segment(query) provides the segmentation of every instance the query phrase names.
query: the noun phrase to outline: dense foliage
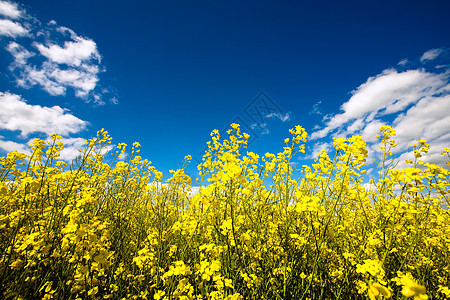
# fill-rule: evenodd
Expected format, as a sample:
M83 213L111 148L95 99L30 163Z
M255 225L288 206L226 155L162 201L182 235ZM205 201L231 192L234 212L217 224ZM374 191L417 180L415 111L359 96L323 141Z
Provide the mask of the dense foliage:
M368 183L364 168L368 154L365 141L359 136L335 140L333 153L322 151L313 166L297 166L295 156L304 151L307 134L300 126L293 128L282 152L261 156L245 151L248 135L240 131L239 125L233 124L225 140L214 130L199 169L202 185L198 193L191 193L191 180L182 169L172 172L170 179L163 183L161 173L139 155L139 144L135 143L127 160L118 159L127 146L119 143L115 157L107 160L105 150L111 147L109 134L103 130L87 142L78 159L68 165L57 158L64 146L55 134L50 141L34 140L31 156L12 151L0 161L0 297L8 299L351 299L381 298L450 299L450 258L449 171L439 166L422 162L420 156L430 148L424 139L414 145L415 160L408 161L408 167L399 169L391 157L395 131L386 125L379 129L382 160L373 162L379 171L379 178ZM441 155L448 157L450 151L447 147Z

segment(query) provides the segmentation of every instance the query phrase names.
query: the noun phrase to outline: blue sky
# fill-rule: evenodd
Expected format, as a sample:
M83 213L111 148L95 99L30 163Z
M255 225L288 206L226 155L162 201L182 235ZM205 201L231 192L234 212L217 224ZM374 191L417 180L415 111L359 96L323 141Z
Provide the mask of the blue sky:
M442 164L440 153L443 147L450 147L450 38L450 4L446 1L151 1L12 1L0 0L0 156L12 150L26 151L27 144L36 137L45 138L49 133L60 132L68 146L62 157L69 160L76 155L75 148L101 128L108 130L115 144L139 142L142 146L141 156L150 160L167 176L169 170L180 167L184 156L188 154L199 159L213 129L223 130L233 121L239 121L244 130L252 134L250 150L261 154L281 151L289 129L299 124L308 131L310 139L304 159L311 159L321 149L330 149L332 138L358 134L366 137L371 155L376 155L375 134L383 123L397 128L399 145L395 154L402 160L411 155L408 145L416 139L427 138L433 148L426 158L431 162Z

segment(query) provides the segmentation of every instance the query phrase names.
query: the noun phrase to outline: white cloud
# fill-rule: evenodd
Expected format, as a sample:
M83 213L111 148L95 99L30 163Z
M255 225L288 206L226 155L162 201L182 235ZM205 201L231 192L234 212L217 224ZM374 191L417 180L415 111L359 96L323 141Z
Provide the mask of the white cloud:
M70 66L80 66L84 62L89 61L93 59L100 62L101 58L98 52L96 43L89 39L85 39L81 37L75 36L73 41L66 41L63 47L55 44L52 44L47 47L39 43L35 43L34 46L39 50L40 54L49 59L49 60L58 64L66 64Z
M400 115L394 120L393 125L396 129L398 137L397 139L400 144L408 144L408 145L418 139L424 138L430 140L436 140L450 133L450 94L442 97L428 97L421 100L414 106L405 113Z
M24 47L15 42L10 42L5 49L13 55L14 61L12 65L11 66L12 68L21 67L25 66L27 64L27 60L31 57L35 55L34 53L29 51Z
M188 192L188 197L192 197L200 193L200 191L201 187L197 186L193 186L192 185L191 190L192 191Z
M370 182L366 183L362 184L362 185L366 191L370 192L371 191L377 191L377 186L374 184Z
M363 119L356 119L352 124L348 126L346 131L350 134L354 134L352 133L359 131L363 128L365 124Z
M65 95L67 88L73 88L77 97L81 98L85 98L92 93L97 86L99 80L98 75L101 71L98 65L91 63L88 55L85 61L80 59L84 56L76 54L72 59L69 55L56 55L51 57L53 58L43 62L40 67L33 65L27 63L28 59L36 54L30 51L15 42L11 42L5 49L13 55L14 61L11 65L10 69L20 69L20 75L17 81L18 85L25 88L30 88L35 85L41 86L45 91L54 96L61 95ZM73 66L66 68L60 67L54 60L62 61ZM94 93L92 97L96 103L102 103L101 99L96 98Z
M84 148L85 150L85 141L87 141L83 138L78 137L76 138L63 138L58 140L58 141L63 143L64 145L64 149L60 152L60 156L59 159L66 161L70 161L76 158L81 154L79 150L83 151ZM113 145L109 145L100 151L100 154L104 155L113 149Z
M14 38L28 35L29 31L20 24L19 23L4 19L0 19L0 36L4 36Z
M409 62L409 60L407 59L403 59L397 64L403 66L404 66L408 64Z
M0 15L1 15L8 18L14 19L18 19L21 15L22 14L20 10L19 11L18 6L16 3L12 3L5 1L0 1Z
M39 132L48 134L53 133L64 135L72 133L77 133L83 130L87 127L88 123L74 116L58 106L48 107L27 104L19 95L8 93L4 93L0 92L0 129L4 129L12 131L20 131L22 136L26 136L32 133Z
M17 81L18 85L25 88L29 88L35 85L39 85L47 92L52 96L65 95L66 91L66 86L55 80L50 76L57 68L53 64L49 63L43 63L42 69L38 69L34 66L26 65L23 69L21 73L23 76Z
M379 130L382 125L386 125L386 123L381 121L382 120L375 120L363 125L366 126L362 129L361 130L361 134L365 139L368 142L376 142L377 140L375 138L376 135L379 134Z
M430 61L435 59L444 51L441 49L432 49L425 52L420 59L421 62L424 62L428 60Z
M85 129L88 123L74 116L58 106L50 107L45 107L37 105L29 105L18 95L0 92L0 129L12 131L19 131L22 138L34 133L43 133L47 134L56 133L62 135L67 135L73 133L77 133ZM59 159L67 161L74 160L79 154L78 149L83 149L85 140L79 137L75 138L67 137L59 140L64 143L64 148L60 153ZM0 149L7 152L15 150L23 153L30 154L30 149L28 145L33 142L34 139L29 140L28 143L19 143L14 141L8 140L0 136Z
M267 123L263 123L257 124L258 123L254 123L250 125L251 129L261 128L265 128L267 125Z
M380 152L375 137L379 132L380 125L390 125L398 132L394 140L399 144L392 151L401 161L399 166L405 166L404 159L414 157L410 144L415 143L420 139L426 139L430 145L430 152L423 155L423 161L445 166L445 159L441 157L442 148L450 146L450 83L450 71L430 67L430 70L420 69L413 69L402 72L392 69L388 69L377 75L370 78L353 91L350 99L341 106L342 111L330 118L323 118L325 125L324 129L319 129L312 133L311 139L316 141L316 148L324 141L319 139L326 137L347 137L353 135L362 135L367 143L367 148L370 157L377 156ZM424 54L425 59L431 60L439 54L432 49Z
M115 97L111 98L110 101L111 103L116 105L119 104L119 100Z
M64 148L60 152L59 160L68 161L72 161L80 155L80 151L78 150L83 150L85 146L85 139L77 137L79 138L63 138L56 141L64 143ZM36 139L30 139L28 142L20 143L5 140L4 138L0 136L0 149L6 152L16 151L30 155L31 151L29 145ZM100 153L104 155L113 148L109 145L108 148ZM50 141L49 137L46 141Z
M90 72L83 70L55 70L51 75L57 81L69 86L71 86L75 89L77 97L83 97L87 95L91 91L95 88L99 79L96 75L96 72Z
M81 154L80 149L82 152L85 147L85 139L78 137L76 138L66 138L58 139L57 142L63 142L64 146L59 155L58 160L71 161L77 158ZM0 149L6 152L15 151L29 155L31 154L31 149L29 145L34 142L35 138L28 140L28 142L19 143L11 141L7 141L4 137L0 136ZM113 146L109 145L99 153L103 155L112 150ZM46 140L47 142L51 142L51 138L49 136Z
M267 118L277 118L283 122L286 122L290 120L290 114L289 112L284 114L280 113L271 113L265 116Z
M21 153L28 154L28 155L31 154L30 148L25 144L22 144L11 141L6 141L1 138L0 139L0 149L4 150L6 152L17 151Z
M445 167L446 157L442 157L441 154L444 147L448 147L450 145L446 144L430 144L431 150L427 153L422 153L424 154L418 159L431 164L436 164ZM404 168L409 167L412 165L406 163L405 160L410 160L414 161L414 152L412 151L407 151L403 153L398 157L399 162L397 166L399 168Z
M0 0L0 14L3 13L11 18L18 19L14 21L0 18L0 34L8 38L14 38L22 36L27 38L8 42L6 49L14 58L9 68L13 74L19 87L30 88L37 85L52 96L61 96L66 94L69 89L73 90L76 97L81 98L88 102L92 101L98 105L103 105L110 98L109 103L118 104L116 93L110 91L112 90L101 87L99 75L106 70L102 65L102 58L95 42L91 39L77 35L72 29L59 25L53 20L45 25L35 18L18 9L17 5Z
M352 92L352 97L340 107L344 112L334 116L328 120L324 129L315 132L311 135L311 139L322 138L337 128L342 126L352 120L363 118L370 120L378 116L390 114L401 111L425 96L430 96L442 92L446 84L448 78L448 74L444 73L439 74L427 72L423 70L410 70L400 73L393 69L389 69L374 77L370 77L367 81Z
M81 154L78 150L82 150L84 147L85 139L81 138L64 138L57 141L64 143L64 148L60 153L60 155L59 159L67 161L71 161Z
M314 159L318 158L318 154L323 150L325 150L328 154L332 148L332 146L330 143L324 142L315 142L317 143L313 144L313 148L305 158L306 159Z
M319 107L322 102L320 101L316 102L313 106L313 107L309 113L310 115L315 114L322 115L322 114L319 109Z
M444 147L450 147L450 116L448 113L450 110L450 94L442 97L433 97L425 98L420 101L413 107L404 114L399 115L393 122L393 127L396 128L397 134L395 139L399 144L396 148L394 153L401 153L400 160L403 165L404 159L413 159L414 156L410 146L420 139L426 139L430 145L430 152L423 155L422 160L431 163L444 165L446 159L440 155Z

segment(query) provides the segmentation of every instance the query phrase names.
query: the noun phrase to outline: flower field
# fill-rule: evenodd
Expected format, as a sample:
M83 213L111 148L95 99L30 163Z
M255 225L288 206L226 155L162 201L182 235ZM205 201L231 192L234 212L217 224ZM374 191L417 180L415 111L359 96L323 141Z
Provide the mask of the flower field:
M335 140L333 152L322 151L312 166L296 166L297 155L304 152L307 135L301 126L291 129L281 153L259 156L246 150L248 135L241 132L239 125L233 124L225 138L215 130L198 170L202 188L195 195L191 195L191 179L180 169L173 172L167 182L162 182L162 175L146 160L139 156L139 143L134 144L126 160L118 159L126 150L126 144L118 144L115 155L105 154L111 143L111 137L103 130L88 141L76 160L68 164L57 159L64 146L55 134L50 141L35 140L31 146L32 154L27 155L12 151L0 160L0 298L5 299L378 299L450 299L450 217L448 209L450 197L450 175L448 169L421 161L421 156L430 149L424 139L413 145L415 159L407 162L407 168L397 168L391 152L395 144L395 130L387 126L381 126L379 137L382 159L373 162L380 175L370 182L364 168L368 155L365 141L359 136ZM450 149L444 148L442 155L450 158Z

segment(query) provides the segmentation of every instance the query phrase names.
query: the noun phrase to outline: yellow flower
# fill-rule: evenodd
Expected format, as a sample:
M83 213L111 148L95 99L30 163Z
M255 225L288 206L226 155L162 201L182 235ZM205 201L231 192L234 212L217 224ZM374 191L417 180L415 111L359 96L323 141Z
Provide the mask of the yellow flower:
M405 297L409 298L414 296L414 300L427 300L428 298L427 294L426 293L426 288L423 286L418 284L414 279L410 273L404 274L402 272L398 272L398 277L393 280L396 281L398 285L403 285L402 293Z
M88 295L90 296L91 295L96 295L98 292L98 288L97 286L93 288L88 291Z
M160 299L165 295L165 291L157 291L159 292L155 293L154 298L155 300L159 300Z
M412 280L411 280L406 283L402 290L402 294L406 297L408 298L414 296L414 300L424 300L428 299L428 297L426 293L426 288L423 286L418 284Z
M230 279L224 279L224 285L227 287L233 288L232 280Z
M389 289L384 286L372 281L369 282L368 295L371 300L377 300L382 298L382 295L387 298L390 298L392 294L391 293Z

